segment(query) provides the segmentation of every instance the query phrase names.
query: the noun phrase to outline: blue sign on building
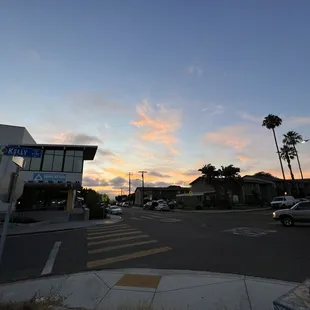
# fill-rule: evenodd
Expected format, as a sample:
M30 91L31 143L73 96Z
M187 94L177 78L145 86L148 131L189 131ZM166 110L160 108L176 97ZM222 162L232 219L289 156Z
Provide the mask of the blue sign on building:
M24 147L6 146L2 149L3 155L8 156L13 156L29 158L41 158L42 154L42 150L38 149L28 148Z
M63 182L66 181L66 174L62 174L44 173L33 173L33 180L38 182L41 181L45 182L52 181L54 182L61 181Z

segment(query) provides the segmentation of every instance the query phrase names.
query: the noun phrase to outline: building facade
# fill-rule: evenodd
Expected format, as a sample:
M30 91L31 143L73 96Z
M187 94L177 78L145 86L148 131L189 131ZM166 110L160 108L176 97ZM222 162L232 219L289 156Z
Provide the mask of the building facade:
M4 125L0 125L0 146L17 146L40 150L43 155L39 158L24 158L23 168L19 172L15 194L13 201L18 201L16 205L16 211L61 210L71 211L73 209L77 190L81 189L84 163L85 160L93 160L97 150L97 146L85 145L37 144L26 129L22 127ZM0 198L2 205L2 211L6 212L7 204L11 198L12 180L17 170L17 166L12 161L12 156L6 156L2 155L0 165Z

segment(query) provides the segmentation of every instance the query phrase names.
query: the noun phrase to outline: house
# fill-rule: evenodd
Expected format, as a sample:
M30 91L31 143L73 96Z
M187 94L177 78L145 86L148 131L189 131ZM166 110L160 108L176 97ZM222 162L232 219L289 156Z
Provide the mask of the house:
M164 199L167 200L175 200L177 195L180 194L189 193L190 189L190 188L172 185L171 186L165 187L137 187L135 191L135 204L138 205L142 205L145 199L152 200ZM142 199L143 195L144 192L144 199Z

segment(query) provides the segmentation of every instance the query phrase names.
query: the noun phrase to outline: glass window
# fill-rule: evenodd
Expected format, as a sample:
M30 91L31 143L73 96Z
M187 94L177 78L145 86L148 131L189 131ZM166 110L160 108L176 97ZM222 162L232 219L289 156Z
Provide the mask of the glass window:
M43 162L42 170L45 171L52 171L53 159L54 156L53 155L49 155L45 153L44 157Z
M83 157L83 151L82 151L78 150L80 151L75 151L75 157Z
M30 166L31 158L24 158L24 161L23 170L29 170L30 168Z
M54 154L54 150L45 150L44 154L45 153L46 154L53 155Z
M310 203L308 202L302 202L304 203L300 203L298 207L300 210L310 210Z
M75 157L74 159L73 172L76 172L81 173L82 171L83 159L78 157Z
M55 154L54 158L52 171L62 171L63 156L56 156Z
M73 167L73 163L74 157L68 156L65 157L64 167L64 171L67 172L72 172Z
M74 151L72 150L67 150L66 152L66 156L74 156Z
M35 171L40 170L41 162L41 158L33 158L31 159L30 170Z
M55 150L55 155L63 155L64 154L64 150Z

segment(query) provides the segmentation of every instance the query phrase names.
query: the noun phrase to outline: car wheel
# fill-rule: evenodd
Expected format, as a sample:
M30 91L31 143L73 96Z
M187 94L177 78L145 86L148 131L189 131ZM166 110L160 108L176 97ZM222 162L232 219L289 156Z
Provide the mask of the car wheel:
M283 225L289 227L289 226L293 226L293 220L290 216L286 216L282 218L281 221Z

